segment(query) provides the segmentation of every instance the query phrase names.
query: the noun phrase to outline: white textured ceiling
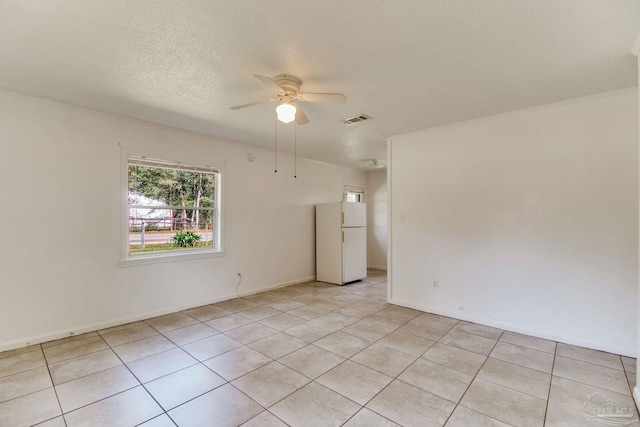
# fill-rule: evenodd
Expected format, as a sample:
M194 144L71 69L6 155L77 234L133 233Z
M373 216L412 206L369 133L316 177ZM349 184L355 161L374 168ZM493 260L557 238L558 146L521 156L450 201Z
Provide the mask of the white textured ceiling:
M640 24L640 0L383 0L134 0L0 0L0 87L15 91L265 147L273 147L274 104L266 104L234 112L229 107L269 97L270 91L251 74L273 75L284 73L299 75L307 92L344 92L347 104L303 104L311 123L298 127L298 155L326 162L364 168L366 159L384 159L386 139L391 135L602 92L637 86L636 62L630 51ZM364 113L374 120L350 126L342 124L340 119ZM281 148L289 150L293 124L280 128Z

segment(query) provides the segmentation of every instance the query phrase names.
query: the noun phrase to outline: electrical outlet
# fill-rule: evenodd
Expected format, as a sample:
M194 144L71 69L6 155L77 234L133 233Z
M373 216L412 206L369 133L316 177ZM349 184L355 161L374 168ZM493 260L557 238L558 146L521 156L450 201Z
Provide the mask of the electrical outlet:
M439 284L437 280L433 281L433 288L436 288L436 290L439 286Z
M464 307L461 305L457 308L462 311L463 309L464 311Z

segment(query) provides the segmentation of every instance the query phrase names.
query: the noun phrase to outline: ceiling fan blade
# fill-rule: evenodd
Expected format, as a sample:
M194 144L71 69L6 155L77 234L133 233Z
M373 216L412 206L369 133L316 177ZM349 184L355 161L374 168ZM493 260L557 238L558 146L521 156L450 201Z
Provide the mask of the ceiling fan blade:
M344 94L338 93L301 93L295 98L301 101L308 102L317 102L340 103L346 103L346 98Z
M295 121L298 125L303 125L308 123L309 121L308 117L306 115L302 109L299 104L295 103L293 104L296 106L296 110Z
M256 74L252 75L255 77L270 88L276 93L284 92L283 91L283 89L274 82L270 77L262 75Z
M276 98L269 98L271 99L267 99L253 102L232 107L231 106L231 110L237 110L249 107L266 103L271 102L278 101L278 99Z

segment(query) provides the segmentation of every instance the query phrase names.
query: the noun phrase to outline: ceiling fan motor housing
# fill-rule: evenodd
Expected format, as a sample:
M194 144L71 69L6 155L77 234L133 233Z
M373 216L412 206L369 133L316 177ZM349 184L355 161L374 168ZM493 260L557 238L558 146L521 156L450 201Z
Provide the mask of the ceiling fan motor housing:
M295 76L284 74L274 76L273 80L277 85L281 87L283 91L291 93L295 96L299 94L300 87L302 83L302 80Z
M295 120L297 124L303 125L309 122L309 120L300 106L296 101L307 102L323 102L346 103L346 98L343 94L337 93L308 93L304 94L299 91L302 84L302 80L295 76L287 74L280 74L272 78L264 75L254 74L254 76L273 91L275 98L256 101L249 103L231 107L232 110L236 110L276 101L279 103L278 108L282 107L285 108L292 107L295 111ZM287 124L289 122L282 119L279 119Z

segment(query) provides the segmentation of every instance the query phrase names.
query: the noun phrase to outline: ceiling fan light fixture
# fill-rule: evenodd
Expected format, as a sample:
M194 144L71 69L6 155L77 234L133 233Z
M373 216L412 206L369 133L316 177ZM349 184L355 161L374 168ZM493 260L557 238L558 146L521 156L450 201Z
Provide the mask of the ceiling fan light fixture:
M278 120L286 124L291 122L295 120L296 112L296 107L290 102L282 102L276 107L276 111Z
M346 99L345 95L340 93L304 93L300 91L302 80L297 77L287 74L278 75L273 78L264 75L254 74L256 78L272 90L275 97L252 102L231 107L232 110L238 110L270 102L279 102L276 109L277 115L277 121L284 123L289 123L295 120L297 125L303 125L309 122L308 118L301 107L302 106L293 101L305 102L345 103Z

